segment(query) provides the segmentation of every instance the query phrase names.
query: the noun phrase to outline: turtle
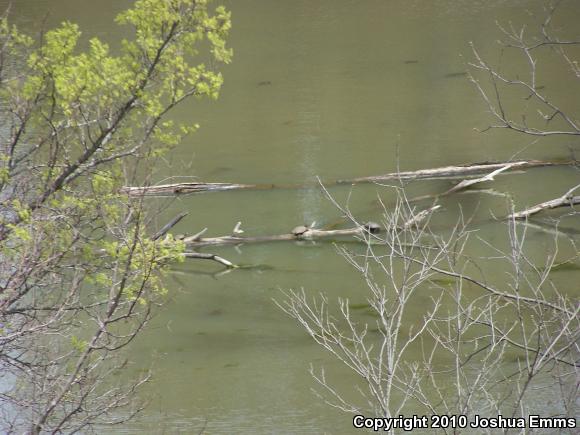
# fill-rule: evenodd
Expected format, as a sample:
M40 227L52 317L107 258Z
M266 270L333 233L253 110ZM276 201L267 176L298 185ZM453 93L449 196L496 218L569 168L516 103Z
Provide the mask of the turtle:
M305 225L301 225L294 228L293 228L291 232L294 236L299 237L305 234L309 229L309 227Z
M371 234L376 234L380 233L381 229L381 227L378 223L371 221L369 221L363 225L363 228Z

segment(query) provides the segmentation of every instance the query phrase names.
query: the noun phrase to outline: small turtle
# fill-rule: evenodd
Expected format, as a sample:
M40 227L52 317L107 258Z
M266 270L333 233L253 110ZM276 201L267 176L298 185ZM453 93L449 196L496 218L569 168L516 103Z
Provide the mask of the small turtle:
M378 223L371 221L369 221L363 225L363 228L371 234L377 234L381 232L381 227Z
M305 234L309 229L309 227L305 225L301 225L294 228L293 228L291 232L294 236L299 237Z

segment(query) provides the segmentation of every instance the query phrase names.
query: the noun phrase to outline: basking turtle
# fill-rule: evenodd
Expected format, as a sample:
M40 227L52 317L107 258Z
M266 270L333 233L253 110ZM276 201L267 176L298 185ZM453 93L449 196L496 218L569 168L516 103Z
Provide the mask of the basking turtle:
M371 234L376 234L380 233L381 229L381 227L378 223L371 221L369 221L363 225L363 228Z
M299 237L305 234L309 229L309 227L305 225L301 225L294 228L293 228L291 232L294 236Z

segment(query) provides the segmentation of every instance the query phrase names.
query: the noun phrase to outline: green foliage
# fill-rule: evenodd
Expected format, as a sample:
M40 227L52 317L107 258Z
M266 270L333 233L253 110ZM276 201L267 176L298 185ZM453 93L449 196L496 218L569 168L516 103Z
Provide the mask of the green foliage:
M144 323L152 303L166 292L163 277L170 263L183 260L184 243L170 237L153 241L148 203L121 193L121 186L147 178L157 159L198 128L198 123L178 124L167 118L173 108L189 98L217 98L223 81L222 74L197 59L202 58L209 64L229 63L232 53L225 43L231 25L229 13L222 7L211 8L208 0L137 0L132 8L118 15L116 22L132 29L132 36L113 48L98 38L85 40L77 24L65 22L36 39L21 33L4 18L0 19L0 113L7 136L0 150L0 273L1 295L0 325L17 324L16 313L26 312L26 342L13 339L0 347L0 355L21 355L20 346L27 348L38 338L40 351L27 359L24 366L59 359L63 379L71 375L65 371L86 366L98 358L91 353L123 346L123 340L113 333ZM49 405L26 415L39 415L38 427L50 432L49 415L59 408L50 404L77 400L65 381L45 399ZM88 334L86 328L79 335L77 317L93 319L85 324L98 326L89 342L77 338ZM30 382L31 392L45 381L35 379L33 370L13 376ZM52 337L69 337L61 345L73 353L58 353L59 347L44 346ZM13 404L29 402L16 396Z
M84 352L88 344L87 342L83 340L78 338L78 337L74 335L72 336L71 337L71 344L73 348L74 349L79 353Z
M23 422L33 419L17 432L68 432L57 413L63 409L82 409L98 389L79 374L94 371L98 361L127 344L146 322L152 303L166 293L163 277L170 263L183 260L184 243L169 237L153 241L149 203L120 193L123 185L148 179L159 158L200 126L196 123L180 125L167 118L173 108L189 98L217 98L223 81L221 73L205 64L229 63L232 53L225 43L230 27L230 15L223 7L211 8L208 0L137 0L132 8L118 15L116 22L132 29L132 36L114 48L97 38L85 39L76 23L65 22L36 39L19 32L6 18L0 18L0 113L5 134L0 152L0 325L11 325L11 340L0 343L0 363L14 368L13 379L19 379L19 387L0 399L12 409L18 409L21 403L33 404L35 409L23 409ZM47 361L59 361L50 375L51 389L42 375ZM39 366L44 369L20 371L12 358L24 355L21 367ZM41 389L47 394L39 401L35 392ZM26 332L19 338L18 325L25 325ZM13 355L10 362L4 364L2 355ZM107 412L119 405L112 398L113 408L103 405ZM85 417L72 413L70 420ZM58 345L46 346L56 340ZM96 375L89 378L99 382Z
M109 46L97 38L90 38L87 51L78 51L81 32L76 24L65 22L44 35L42 43L28 54L28 71L24 80L13 81L6 87L4 96L13 101L18 100L20 108L39 105L31 116L37 118L38 124L43 124L49 111L55 120L68 128L84 126L86 133L98 134L102 127L102 121L115 122L115 115L127 116L130 120L117 128L115 138L110 138L101 151L104 158L109 157L131 141L134 126L144 125L151 130L162 149L164 145L175 146L184 135L196 130L197 124L176 126L160 120L173 106L190 96L217 98L223 79L221 73L210 70L203 63L195 65L192 61L198 53L197 47L202 40L207 40L214 59L226 63L230 61L232 53L224 44L231 25L229 13L221 6L211 14L206 1L178 0L140 0L132 8L118 16L117 23L134 27L134 38L122 41L119 55L112 55ZM7 48L14 50L17 46L30 47L32 38L20 34L3 20L0 27L3 37L9 41ZM63 151L75 152L71 144L70 149ZM1 178L7 178L6 174L0 173Z
M81 32L77 24L66 22L45 33L36 48L33 38L22 34L5 19L0 20L0 38L4 45L2 56L14 56L27 60L20 66L27 74L19 74L17 79L3 82L1 98L9 103L12 114L26 121L26 132L15 139L14 149L0 155L0 186L8 186L17 168L18 151L27 152L25 141L50 144L19 163L29 165L40 183L27 180L26 193L12 201L12 212L18 216L17 222L5 224L13 236L23 241L29 238L30 228L23 228L40 197L59 218L59 223L44 218L33 223L33 232L40 233L48 231L58 238L65 237L58 228L68 216L81 216L78 221L67 225L67 232L74 225L77 231L83 232L83 222L97 218L109 229L128 212L127 199L117 193L122 184L122 171L118 162L130 158L156 158L180 142L183 136L196 131L198 124L178 125L165 117L174 106L189 97L217 98L223 79L220 73L209 69L202 63L194 64L201 41L205 40L214 60L228 63L233 55L224 42L231 27L230 14L222 7L209 9L209 1L179 0L138 0L134 6L117 17L118 24L133 27L134 38L123 40L117 55L112 54L108 45L97 38L90 39L86 50L79 50ZM70 180L58 181L67 168L72 168ZM84 246L79 250L86 256L91 250ZM46 188L59 181L53 193ZM151 256L154 252L148 247L142 250ZM17 131L20 126L15 122L12 130ZM61 188L69 182L70 189ZM174 253L163 253L170 258Z

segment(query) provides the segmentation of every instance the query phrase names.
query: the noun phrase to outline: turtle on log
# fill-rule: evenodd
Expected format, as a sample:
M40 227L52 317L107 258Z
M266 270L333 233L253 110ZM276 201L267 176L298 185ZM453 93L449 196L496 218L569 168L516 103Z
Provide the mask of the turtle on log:
M376 234L380 233L382 228L381 227L378 223L371 221L368 222L363 225L363 227L364 229L371 234Z
M309 227L305 225L301 225L292 229L291 234L292 234L297 237L299 237L305 234L309 229Z

